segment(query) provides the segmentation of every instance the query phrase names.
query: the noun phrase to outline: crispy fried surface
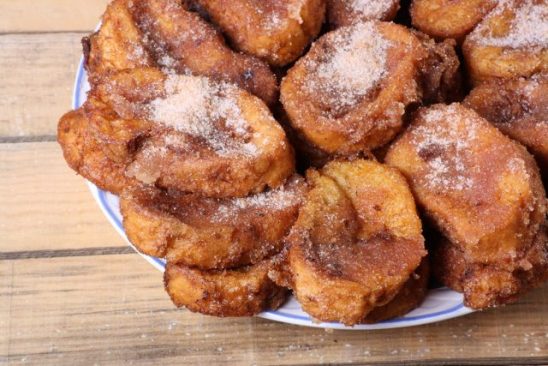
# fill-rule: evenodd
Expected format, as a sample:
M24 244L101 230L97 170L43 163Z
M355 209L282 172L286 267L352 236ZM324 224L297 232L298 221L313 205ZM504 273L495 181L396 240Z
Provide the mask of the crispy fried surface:
M472 33L468 35L463 45L463 52L472 83L476 84L494 78L501 78L528 77L537 73L548 71L548 40L544 26L548 13L548 5L545 0L511 0L502 2L481 21Z
M446 240L436 247L433 253L433 264L434 274L438 280L450 287L465 294L465 305L473 308L480 309L514 302L525 292L540 285L548 279L548 243L546 227L543 227L536 236L531 247L525 253L522 257L517 258L518 266L512 270L501 268L495 265L485 266L480 264L470 263L466 260L465 255L460 249Z
M305 184L302 178L294 176L284 186L272 191L243 198L218 200L200 197L190 194L163 191L150 187L135 187L124 192L121 197L120 204L125 232L131 242L142 252L149 255L165 258L170 262L203 269L217 269L234 267L256 263L279 252L283 246L282 240L296 219L300 204L305 191Z
M522 78L503 80L495 80L484 83L473 89L464 101L465 105L471 108L493 124L506 135L520 142L527 147L535 157L544 175L548 174L548 75L538 75L528 79Z
M299 217L288 238L289 248L285 257L285 274L273 276L280 283L291 287L304 310L314 317L323 321L339 321L349 325L359 323L376 307L386 304L394 297L418 266L425 253L420 221L416 213L413 199L404 178L396 171L373 161L358 160L351 162L330 162L320 171L310 170L307 175L311 188L299 213Z
M475 27L496 4L496 0L413 0L410 10L413 26L425 33L439 39L451 38L461 40Z
M416 37L404 27L390 23L368 22L338 29L323 36L311 47L310 51L291 68L282 82L281 91L281 100L293 127L315 147L329 154L350 154L360 151L365 151L381 146L393 138L402 128L402 118L406 106L421 99L417 80L419 62L426 57L426 52Z
M531 247L546 214L545 194L535 162L522 146L510 140L473 111L458 104L448 106L436 105L419 111L410 127L391 147L385 159L387 163L399 169L408 179L418 202L455 247L463 252L467 266L472 265L492 266L512 272L520 265L519 261Z
M428 51L428 56L421 62L420 71L420 78L423 94L422 99L425 104L459 101L462 100L463 94L462 76L460 70L460 62L455 49L457 43L452 39L448 39L438 42L421 32L415 30L414 34L421 40L423 47Z
M389 21L394 19L400 7L400 0L327 0L327 8L328 18L331 28L335 29L342 26L346 26L360 22L371 20L378 20Z
M138 67L153 66L157 63L145 49L142 39L142 35L133 18L132 14L127 5L128 0L113 0L107 7L102 17L102 22L100 30L93 34L88 38L83 38L84 52L86 59L85 66L91 82L97 77L111 72Z
M263 99L269 106L276 102L278 92L276 78L267 65L254 57L234 52L225 43L222 37L211 25L204 21L196 14L185 10L178 0L150 0L144 1L114 0L109 6L104 14L100 30L84 42L87 58L86 67L93 83L95 79L111 72L145 66L156 66L174 70L179 73L191 72L196 75L207 76L216 80L232 82Z
M270 260L265 260L255 265L229 270L215 271L217 270L205 271L168 263L164 275L165 288L176 306L184 306L191 311L216 316L252 316L264 310L278 308L285 300L288 294L287 290L274 284L268 277L268 272L271 266Z
M227 84L221 84L199 77L176 75L166 75L154 68L137 68L104 76L92 91L85 107L92 119L99 140L104 142L111 158L126 164L126 174L144 183L217 197L244 196L251 193L260 192L266 187L275 188L284 182L294 171L293 151L286 138L283 130L273 118L268 109L259 99L242 90Z
M102 101L92 92L82 107L88 119L90 133L94 138L98 147L103 153L107 157L121 166L124 171L126 164L131 163L134 154L143 140L149 137L153 126L151 122L141 119L126 119L122 118L114 111L110 105Z
M124 173L124 167L109 159L104 153L97 142L92 133L90 133L89 122L82 108L74 111L70 111L61 118L58 125L58 141L62 148L65 159L70 167L78 173L102 189L118 194L122 191L125 186L133 183L133 179L127 177Z
M265 60L275 66L283 66L294 61L302 54L305 48L318 34L324 19L325 9L325 0L276 0L272 1L244 0L196 0L205 10L212 19L228 36L234 45L240 50Z
M422 262L392 300L386 304L373 309L364 319L364 323L375 323L404 315L421 305L427 294L428 290L428 284L430 272L430 267L427 258L423 258Z

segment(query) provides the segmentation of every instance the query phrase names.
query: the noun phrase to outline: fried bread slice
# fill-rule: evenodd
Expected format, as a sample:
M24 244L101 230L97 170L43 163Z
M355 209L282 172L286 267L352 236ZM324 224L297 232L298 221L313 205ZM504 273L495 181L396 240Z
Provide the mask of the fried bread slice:
M498 2L497 6L488 14L466 38L462 48L468 71L472 84L477 85L482 82L495 78L529 77L535 74L548 71L548 36L545 26L548 15L548 4L546 0L510 0Z
M325 0L280 0L268 1L246 0L195 0L208 14L214 23L218 25L230 39L235 47L242 51L265 60L273 66L284 66L294 61L301 55L312 40L319 34L325 15Z
M127 190L121 195L120 204L125 232L131 242L142 252L152 256L165 258L171 263L184 265L202 269L219 269L242 266L256 263L279 252L283 246L283 239L296 219L299 207L306 189L303 179L295 175L284 185L274 190L242 198L218 200L175 191L170 192L151 187L137 186Z
M136 68L111 74L104 77L92 90L86 108L94 124L97 137L106 144L105 149L114 150L116 161L126 161L126 174L145 184L201 194L211 197L241 197L279 186L294 172L295 164L293 151L280 125L275 121L266 105L258 98L232 84L218 83L204 77L164 73L156 68Z
M113 72L140 67L158 67L179 73L206 76L217 81L224 81L233 83L264 100L268 105L272 105L277 101L278 89L276 77L265 63L254 57L233 51L225 43L219 32L197 14L186 10L181 2L176 0L150 0L144 1L114 0L109 5L102 19L101 28L88 38L84 38L84 49L86 56L86 66L92 85L103 76Z
M66 113L60 120L58 126L58 141L62 148L64 157L68 165L79 174L93 183L102 189L117 194L121 192L125 186L136 183L133 179L125 175L124 166L113 161L106 156L98 143L90 131L88 118L82 108L76 110Z
M428 285L430 273L430 265L427 257L425 257L419 266L391 301L384 305L375 308L364 318L364 323L375 323L405 315L414 309L420 306L428 292Z
M281 84L281 100L293 128L313 146L331 155L347 155L380 147L390 141L403 127L403 116L407 106L420 100L421 91L418 80L420 62L427 57L427 53L418 38L405 27L391 23L377 22L366 22L340 28L321 37L311 48L288 72Z
M544 75L537 75L530 78L499 79L484 83L474 88L466 98L464 104L475 111L490 122L506 135L518 141L528 148L535 157L543 175L548 175L548 74Z
M410 8L410 12L413 26L425 33L438 39L452 38L461 41L496 5L497 0L413 0Z
M447 105L437 105L419 110L408 130L391 146L385 160L389 164L399 169L407 178L419 204L456 249L461 251L466 269L479 266L512 272L523 267L522 259L533 246L546 214L546 200L538 169L533 159L521 145L509 139L475 112L458 104ZM472 304L470 296L465 293L465 301ZM449 257L451 264L443 267L457 266Z
M274 280L293 289L294 294L305 311L315 318L324 321L338 321L350 325L362 322L373 309L386 304L392 300L417 268L426 253L421 232L421 223L416 212L413 198L404 178L395 170L372 161L356 160L347 162L339 161L330 162L321 171L309 170L307 174L310 190L300 211L299 216L287 239L288 247L278 273L274 271L270 274Z
M372 20L390 21L394 19L400 7L400 0L327 0L327 10L329 23L332 29L357 23Z
M548 242L546 227L542 227L534 240L532 245L519 260L519 264L515 269L500 268L496 265L486 266L481 264L471 263L467 260L463 251L445 239L433 250L433 268L434 276L441 282L451 288L464 293L465 297L465 305L477 309L497 306L517 301L521 295L531 289L538 287L548 280Z
M277 285L269 279L268 272L271 267L271 261L268 259L253 265L227 270L214 270L206 271L180 265L168 263L164 274L165 288L175 305L179 307L183 306L194 312L222 317L233 316L251 316L268 309L276 309L284 302L288 295L288 290Z

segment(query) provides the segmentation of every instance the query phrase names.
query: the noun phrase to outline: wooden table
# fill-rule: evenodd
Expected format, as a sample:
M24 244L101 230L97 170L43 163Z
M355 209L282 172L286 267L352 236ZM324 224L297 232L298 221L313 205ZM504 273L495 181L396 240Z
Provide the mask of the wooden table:
M548 308L547 287L532 292L517 304L435 324L411 328L381 331L328 331L281 324L256 318L236 319L217 319L175 309L162 289L161 274L131 250L109 225L94 202L82 179L66 167L55 139L57 119L70 105L74 75L81 52L80 39L93 28L107 1L61 0L0 0L0 232L0 365L34 364L38 365L207 364L307 364L332 363L448 365L497 364L548 364Z

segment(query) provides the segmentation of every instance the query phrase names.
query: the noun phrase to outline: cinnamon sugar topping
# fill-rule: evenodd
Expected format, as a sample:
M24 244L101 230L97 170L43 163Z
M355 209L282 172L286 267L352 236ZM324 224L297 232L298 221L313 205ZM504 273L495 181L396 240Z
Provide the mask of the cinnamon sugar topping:
M256 10L265 20L264 26L265 30L276 31L288 26L288 22L292 20L296 21L300 24L302 24L303 20L301 16L301 11L307 0L289 0L285 5L275 6L271 10L267 11L261 7L257 7Z
M525 47L544 48L548 48L548 7L544 1L526 0L516 5L516 1L508 0L503 0L498 5L474 31L471 35L471 39L485 46L491 46L513 48L521 48ZM510 14L514 15L509 22L503 34L494 34L495 31L500 32L499 27L492 29L490 25L493 18L505 18Z
M301 188L302 178L291 178L287 184L276 189L241 198L235 198L219 203L217 210L212 216L213 221L224 221L232 217L236 216L238 212L252 209L255 211L266 208L270 212L286 210L289 207L299 205L303 198L303 193Z
M339 113L346 108L353 106L361 100L370 90L376 86L386 73L386 64L387 50L391 44L378 30L374 22L358 23L353 26L339 29L331 40L331 46L326 60L308 60L307 68L317 76L309 84L310 92L314 93L318 92L325 95L334 113Z
M348 5L352 11L359 13L364 17L368 19L380 19L384 17L387 12L391 9L393 5L393 1L389 0L351 0Z
M301 12L304 5L307 0L295 0L291 2L290 1L288 5L287 6L289 18L295 20L300 24L302 24L303 20L301 16Z
M470 149L474 146L477 135L476 123L471 116L464 116L457 109L456 105L451 105L441 109L433 108L425 111L421 117L428 123L411 130L412 140L418 155L424 159L428 166L428 172L425 177L425 184L432 189L446 189L459 191L473 188L474 181L470 173L467 158Z
M169 75L165 83L166 96L152 101L149 105L149 111L150 119L188 135L199 138L209 145L215 152L221 155L234 154L253 154L257 149L248 142L251 136L251 131L250 127L242 115L238 102L237 89L230 84L213 82L207 78L183 75Z

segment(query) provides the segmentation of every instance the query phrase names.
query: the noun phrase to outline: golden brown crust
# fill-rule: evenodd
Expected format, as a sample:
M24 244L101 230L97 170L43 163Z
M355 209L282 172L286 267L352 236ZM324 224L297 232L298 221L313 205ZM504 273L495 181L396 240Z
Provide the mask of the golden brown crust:
M391 147L385 159L387 163L399 169L408 179L418 202L455 247L462 251L467 264L490 266L512 271L520 265L519 261L530 248L546 213L546 198L535 162L522 146L508 139L473 111L458 104L448 106L436 105L419 111L410 127Z
M371 20L376 20L389 21L394 19L400 7L400 0L327 0L327 10L329 23L332 29L335 29L342 26L346 26L360 22Z
M505 134L526 146L535 157L544 176L548 173L548 75L539 75L528 79L522 78L502 80L494 80L482 84L472 90L463 103L472 109L489 121Z
M154 68L136 68L104 76L92 91L85 107L91 117L98 140L105 143L106 153L114 160L126 164L126 174L145 184L155 184L162 187L203 194L212 197L222 197L243 196L281 185L294 171L294 156L283 130L271 115L269 110L259 99L240 89L228 84L215 83L205 78L179 75L166 75Z
M426 53L419 40L406 28L392 23L368 22L338 29L323 36L311 47L310 51L291 68L282 82L281 91L281 101L294 128L315 147L327 153L348 155L356 152L369 150L383 145L394 137L403 127L402 117L408 104L420 101L420 90L417 82L419 62L426 57Z
M276 309L284 302L288 294L287 290L274 284L268 277L268 272L271 266L270 260L265 260L255 265L229 270L218 270L204 271L179 265L168 263L164 274L165 288L175 305L179 307L183 306L194 312L222 317L233 316L251 316L268 309Z
M471 263L467 261L463 252L446 240L442 241L433 252L433 268L434 274L438 280L454 290L465 293L465 305L477 309L496 306L514 302L524 293L540 285L548 279L548 240L545 226L536 235L532 245L523 256L517 259L519 266L513 270L500 268L495 265L484 265Z
M299 217L288 238L289 247L280 274L272 273L274 279L292 288L296 297L305 311L315 318L324 321L339 321L349 325L359 323L375 308L386 304L393 298L418 266L425 253L420 221L416 213L413 199L405 180L397 171L371 161L357 160L350 162L330 162L319 172L312 169L306 174L311 188L299 213Z
M82 107L89 123L89 131L94 138L98 146L109 159L119 164L123 167L132 161L132 156L139 147L142 141L149 137L153 126L151 122L140 119L123 119L114 111L110 105L102 101L93 92L88 94L88 98Z
M89 122L82 108L80 109L66 113L60 120L58 126L58 141L62 148L65 159L68 165L79 174L93 183L103 190L109 191L115 194L119 194L125 186L135 183L132 178L127 177L124 173L124 167L111 160L105 155L100 146L90 131Z
M283 66L292 62L300 56L308 45L318 34L324 19L325 9L325 0L281 0L267 1L245 0L196 0L208 14L211 18L228 36L236 48L265 60L273 66Z
M501 78L528 77L538 73L548 71L548 45L545 30L542 25L546 20L548 6L545 0L536 1L532 0L509 0L500 3L494 10L489 13L467 37L463 45L463 52L471 82L475 85L493 78Z
M305 192L304 179L294 176L284 186L269 192L243 198L218 200L200 197L179 192L168 192L149 187L135 187L126 191L121 195L120 204L125 232L131 242L142 252L149 255L166 258L169 262L204 269L218 269L242 266L256 263L279 252L283 246L283 239L296 219L301 200Z
M127 6L127 0L113 0L107 7L102 17L101 28L95 33L83 40L84 48L84 53L86 57L85 66L89 76L91 84L97 77L116 71L138 67L153 66L157 63L145 49L142 39L142 34L134 22L133 17Z
M384 305L373 309L364 319L364 323L375 323L401 316L408 313L421 305L428 292L428 285L430 272L429 259L425 257L419 266L391 301Z
M234 52L225 43L222 37L215 29L196 14L188 11L176 0L151 0L143 1L115 0L109 6L104 14L101 28L86 41L88 54L86 65L92 84L97 79L108 73L136 67L155 66L174 70L179 73L190 72L195 75L206 76L216 80L231 82L259 97L271 106L276 102L278 93L276 78L267 65L254 57Z
M413 26L425 33L439 39L452 38L460 41L475 27L496 4L496 0L413 0L410 10Z

